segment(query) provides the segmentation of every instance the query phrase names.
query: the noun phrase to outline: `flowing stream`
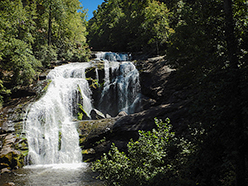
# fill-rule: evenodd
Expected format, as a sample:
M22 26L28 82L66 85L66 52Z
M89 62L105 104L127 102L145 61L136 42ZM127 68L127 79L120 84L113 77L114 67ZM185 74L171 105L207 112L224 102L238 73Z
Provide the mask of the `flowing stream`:
M28 113L24 127L29 147L29 151L27 159L27 164L21 173L17 173L20 178L14 181L23 185L101 185L101 182L92 179L92 173L89 171L88 164L82 162L81 150L79 146L79 135L77 131L76 118L80 104L90 119L90 111L95 107L103 113L113 116L117 115L119 111L124 111L128 113L134 113L138 103L140 90L139 79L139 74L133 63L126 61L130 57L126 54L106 53L102 52L97 54L97 59L90 62L78 63L72 63L54 68L47 76L49 83L45 94L37 101L32 104ZM92 92L86 77L86 70L93 67L95 68L95 77L97 82L103 81L98 102L92 98ZM101 81L99 74L101 70L98 66L99 63L104 63L104 77Z
M84 109L88 115L92 108L90 96L91 94L88 83L85 77L85 69L89 67L89 63L73 63L71 64L65 65L55 68L49 73L47 77L50 81L50 82L45 95L32 105L26 120L26 134L29 146L29 153L28 155L30 163L35 165L44 164L78 163L82 162L81 150L78 144L79 142L79 137L75 123L73 121L73 114L80 92L83 100ZM79 88L82 91L78 91Z

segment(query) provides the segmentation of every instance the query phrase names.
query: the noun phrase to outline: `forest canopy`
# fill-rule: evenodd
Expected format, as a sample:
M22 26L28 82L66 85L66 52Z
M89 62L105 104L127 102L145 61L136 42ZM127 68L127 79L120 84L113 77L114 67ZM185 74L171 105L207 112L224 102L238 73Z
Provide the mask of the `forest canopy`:
M5 0L0 2L0 103L2 103L4 98L8 97L13 89L17 88L24 85L28 85L38 75L37 71L42 67L48 67L51 61L62 60L79 61L83 61L87 60L89 50L86 41L86 11L83 9L78 0Z
M171 13L167 7L163 2L147 0L139 1L135 0L131 1L123 0L108 0L103 2L94 13L94 17L89 20L88 28L89 35L87 36L89 44L95 50L127 51L130 52L147 52L153 54L159 54L161 50L164 53L168 38L174 31L169 24L169 18Z

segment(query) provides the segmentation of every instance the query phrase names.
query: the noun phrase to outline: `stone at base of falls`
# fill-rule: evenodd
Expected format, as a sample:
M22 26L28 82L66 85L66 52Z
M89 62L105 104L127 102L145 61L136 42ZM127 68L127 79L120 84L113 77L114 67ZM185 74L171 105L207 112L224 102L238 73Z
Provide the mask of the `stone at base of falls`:
M9 121L7 121L3 123L1 129L0 130L0 134L9 133L14 132L15 131L13 122Z
M124 111L123 111L119 112L120 113L116 116L118 117L127 116L128 114Z
M95 120L104 119L105 119L105 118L104 114L100 112L100 111L96 109L92 109L90 113L91 119Z
M101 149L97 149L98 145L103 143L106 141L107 135L108 137L111 133L112 128L117 119L118 118L108 118L106 119L96 120L80 121L78 127L80 139L80 147L82 148L83 158L84 161L92 161L101 156L103 152Z
M81 142L80 143L81 147L83 150L83 155L84 161L93 161L97 159L101 158L103 153L108 153L113 142L117 148L121 151L127 152L127 145L130 139L137 140L139 137L139 130L149 131L156 127L154 120L154 118L163 119L163 121L168 117L171 121L174 127L178 130L184 131L187 126L182 124L187 116L187 110L185 106L187 105L187 101L186 101L175 104L164 104L157 106L152 107L149 109L141 112L128 115L120 117L116 117L109 120L109 119L87 121L83 121L80 125L80 132L81 130L80 138Z
M4 134L0 135L0 139L2 142L2 144L0 150L0 163L1 161L0 168L0 172L4 173L6 170L10 170L19 168L24 166L24 158L27 153L27 143L25 139L18 138L13 134L9 133L11 134Z
M108 114L106 114L106 118L113 118Z
M11 173L11 170L8 168L5 168L1 169L1 170L0 174L9 173Z

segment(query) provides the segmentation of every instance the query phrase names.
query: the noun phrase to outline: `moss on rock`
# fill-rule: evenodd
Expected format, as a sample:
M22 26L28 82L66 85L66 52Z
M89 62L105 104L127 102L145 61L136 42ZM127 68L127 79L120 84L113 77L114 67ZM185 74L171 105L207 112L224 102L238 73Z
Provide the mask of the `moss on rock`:
M6 169L11 170L20 168L24 166L24 161L25 155L26 157L28 153L28 149L27 140L24 138L17 137L17 135L13 134L8 134L4 135L1 135L2 143L2 147L0 150L0 163L1 161L0 169Z

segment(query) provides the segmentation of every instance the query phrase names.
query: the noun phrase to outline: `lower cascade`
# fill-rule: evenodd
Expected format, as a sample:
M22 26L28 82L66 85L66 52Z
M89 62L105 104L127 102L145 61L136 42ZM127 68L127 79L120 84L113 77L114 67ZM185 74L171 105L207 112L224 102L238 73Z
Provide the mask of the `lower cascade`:
M31 105L24 125L29 147L28 162L35 165L54 164L81 163L82 159L81 150L79 146L79 135L77 131L77 125L75 121L79 110L83 111L87 119L91 119L90 114L92 110L96 108L106 115L116 116L120 111L124 111L129 114L135 112L137 107L140 93L139 74L134 65L130 62L126 61L129 57L128 55L119 55L115 53L97 53L97 59L90 62L78 63L72 63L57 67L50 71L47 77L49 84L45 94L37 101ZM89 79L97 84L97 87L91 88ZM90 68L94 77L88 77L87 73Z

